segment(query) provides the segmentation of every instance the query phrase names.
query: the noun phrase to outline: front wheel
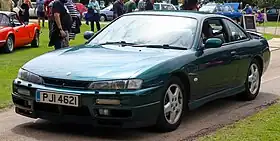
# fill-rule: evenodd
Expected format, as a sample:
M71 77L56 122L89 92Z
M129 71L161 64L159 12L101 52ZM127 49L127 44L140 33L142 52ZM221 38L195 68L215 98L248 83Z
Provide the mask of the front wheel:
M7 40L4 46L3 50L5 53L9 53L13 52L14 48L14 40L12 36L10 35Z
M31 46L34 47L39 47L39 43L40 35L38 30L36 30L35 33L33 41L31 42Z
M251 63L249 67L245 84L245 91L237 96L242 100L254 100L257 96L259 93L261 82L261 68L258 61L255 58Z
M161 105L160 112L156 126L159 131L164 132L168 132L176 130L179 126L181 122L183 115L185 107L185 102L186 104L185 97L185 91L183 85L178 77L174 77L170 79L170 81L167 86L161 100Z

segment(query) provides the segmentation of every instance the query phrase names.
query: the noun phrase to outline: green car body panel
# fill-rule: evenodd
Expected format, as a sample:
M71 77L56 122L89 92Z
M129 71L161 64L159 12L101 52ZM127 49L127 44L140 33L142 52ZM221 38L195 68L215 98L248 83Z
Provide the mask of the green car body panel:
M245 41L226 44L219 48L212 48L204 50L199 50L199 39L203 21L208 18L226 17L218 15L195 13L197 12L170 12L157 11L153 12L137 12L124 15L125 16L131 16L139 14L152 15L178 16L195 18L198 22L198 26L194 40L191 48L187 50L164 49L154 48L141 48L141 51L129 46L122 48L117 45L89 46L83 45L72 48L66 48L59 50L50 52L33 59L24 65L22 68L44 78L48 78L86 82L109 80L130 79L135 78L144 80L141 89L137 90L106 90L100 91L84 89L59 88L37 84L33 84L16 78L13 83L13 100L17 108L17 113L30 117L37 118L55 119L60 116L53 115L47 112L35 111L37 106L25 107L17 102L23 99L27 100L36 105L35 98L35 94L37 90L45 90L63 93L81 94L82 105L89 113L87 120L79 120L87 123L92 122L96 124L115 123L125 123L121 126L135 127L145 125L151 125L155 123L159 114L160 108L160 101L165 90L166 83L172 75L179 77L187 91L188 105L191 110L212 100L236 94L245 90L244 85L249 65L253 58L259 60L263 68L263 72L267 69L270 58L270 53L267 41L264 39L253 39L248 33L249 38ZM95 114L98 108L118 110L123 110L123 116L119 115L116 117L101 117ZM122 105L112 106L98 105L94 102L97 98L112 99L119 99ZM17 91L18 88L26 88L32 91L31 96L20 95ZM19 110L21 109L34 111L30 113L25 113ZM71 76L66 76L67 72L72 72ZM235 50L235 55L230 54ZM68 119L73 117L69 115Z

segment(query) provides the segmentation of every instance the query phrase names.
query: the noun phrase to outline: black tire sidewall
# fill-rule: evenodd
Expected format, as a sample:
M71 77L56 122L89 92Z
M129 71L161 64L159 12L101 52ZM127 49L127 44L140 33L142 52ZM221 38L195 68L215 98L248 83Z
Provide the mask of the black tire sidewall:
M182 119L182 118L184 115L187 104L186 95L186 91L183 84L178 77L176 77L172 76L166 84L165 84L163 93L161 97L160 106L160 110L158 118L157 125L156 125L159 130L159 131L164 132L169 132L174 130L178 128L181 123ZM165 118L164 111L164 102L165 94L170 85L173 85L171 84L175 84L179 85L180 88L182 92L183 100L183 104L181 116L177 123L173 124L168 123Z

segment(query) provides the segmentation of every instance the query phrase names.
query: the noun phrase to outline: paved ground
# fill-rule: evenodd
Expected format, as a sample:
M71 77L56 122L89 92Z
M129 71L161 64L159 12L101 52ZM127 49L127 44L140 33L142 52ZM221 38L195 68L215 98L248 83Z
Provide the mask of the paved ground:
M259 32L271 34L280 35L280 22L278 28L274 27L257 27L257 31Z
M198 136L210 132L227 124L231 123L254 113L260 109L274 102L280 95L280 85L274 85L280 83L280 50L274 50L272 54L271 65L263 78L261 92L257 99L253 101L245 102L237 101L232 98L228 98L214 101L196 110L189 112L185 117L179 129L173 132L161 134L153 132L152 130L146 128L142 129L127 130L105 129L95 129L89 126L68 124L60 125L62 124L54 124L41 120L36 120L23 117L15 114L12 108L7 111L0 113L0 141L33 141L37 140L52 141L77 141L75 140L84 141L123 140L131 140L135 141L139 140L150 141L166 141L189 140L193 139Z

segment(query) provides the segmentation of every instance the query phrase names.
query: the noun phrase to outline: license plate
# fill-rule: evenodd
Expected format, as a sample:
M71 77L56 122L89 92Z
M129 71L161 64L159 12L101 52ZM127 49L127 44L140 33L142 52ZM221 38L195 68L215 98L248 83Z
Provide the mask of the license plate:
M41 91L36 93L36 102L46 103L60 105L70 106L77 107L79 106L79 95L75 94L66 94L51 92Z

